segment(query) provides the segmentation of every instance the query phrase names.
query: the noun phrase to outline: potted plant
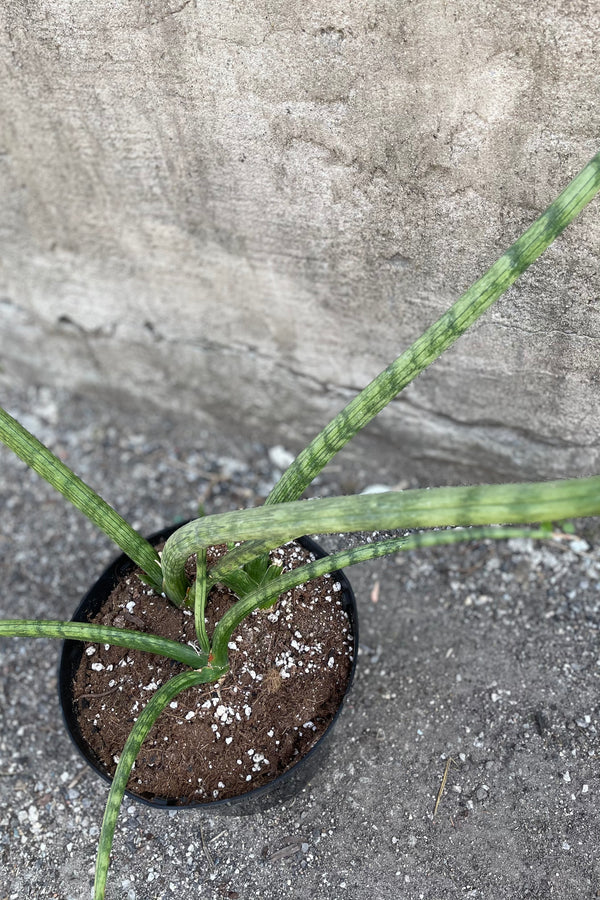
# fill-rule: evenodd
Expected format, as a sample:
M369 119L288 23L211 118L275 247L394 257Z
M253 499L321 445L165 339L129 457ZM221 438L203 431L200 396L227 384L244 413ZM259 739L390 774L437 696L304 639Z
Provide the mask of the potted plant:
M278 617L278 598L319 577L327 576L355 563L408 549L485 538L499 539L513 536L548 537L556 521L600 514L600 476L542 483L443 488L339 497L307 501L298 498L333 456L397 394L446 349L521 275L600 189L600 152L514 245L445 314L341 411L291 464L262 507L201 517L172 531L161 550L142 537L80 479L6 412L0 409L0 439L106 533L138 568L139 576L126 569L123 582L151 605L171 608L187 624L185 632L170 638L153 633L151 611L141 613L134 600L123 602L106 622L9 620L0 622L0 636L55 637L79 642L79 650L91 659L90 668L109 676L107 692L119 689L116 668L129 666L127 655L116 657L118 664L100 660L99 649L139 650L165 661L162 678L141 686L149 698L132 716L133 726L117 756L100 838L96 871L95 899L103 898L117 814L143 742L161 713L182 717L179 703L187 690L208 684L217 696L207 698L225 729L235 714L224 695L240 628L249 623L260 653L261 628L255 616ZM402 530L406 533L325 556L297 559L295 564L280 564L287 551L278 548L308 533ZM265 754L253 747L253 765L260 771ZM229 601L221 606L213 597L227 588ZM244 665L249 678L258 674L248 656ZM347 660L352 656L352 639L346 638ZM330 578L332 598L339 582ZM305 639L300 631L293 638L299 645ZM155 767L161 768L161 753L156 753ZM202 748L192 747L192 756L201 754ZM524 529L520 524L541 523Z

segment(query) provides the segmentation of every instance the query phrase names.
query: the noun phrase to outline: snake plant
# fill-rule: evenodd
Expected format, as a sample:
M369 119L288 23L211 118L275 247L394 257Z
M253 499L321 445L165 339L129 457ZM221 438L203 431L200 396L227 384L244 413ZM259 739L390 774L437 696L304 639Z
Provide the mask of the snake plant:
M0 440L92 520L143 570L146 582L177 605L193 606L199 650L153 635L83 623L25 620L0 621L0 636L68 638L115 644L173 658L189 667L157 690L136 722L121 754L110 791L101 832L96 871L95 900L104 897L109 858L118 812L128 778L144 738L164 707L189 686L219 680L228 670L228 644L235 627L254 610L276 604L278 596L298 584L344 567L399 551L477 539L503 539L513 536L549 538L553 522L600 514L600 476L527 484L440 488L302 501L303 492L335 454L409 383L448 348L513 284L577 215L600 189L600 156L599 152L549 207L474 285L342 410L297 457L268 496L263 507L208 516L182 526L167 541L161 559L154 548L72 471L4 410L0 409ZM268 550L304 534L412 529L414 533L360 545L285 573L270 564ZM219 581L230 586L239 598L217 624L210 639L204 627L204 611L210 588ZM206 547L228 541L231 549L207 570ZM195 583L189 583L184 566L193 553L197 558Z

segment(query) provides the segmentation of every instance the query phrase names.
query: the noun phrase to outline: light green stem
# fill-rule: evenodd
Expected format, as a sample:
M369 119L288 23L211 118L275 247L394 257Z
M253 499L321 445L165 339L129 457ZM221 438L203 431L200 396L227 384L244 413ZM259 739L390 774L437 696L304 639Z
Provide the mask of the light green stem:
M162 557L164 578L163 589L176 605L183 602L187 586L184 568L186 559L199 548L215 543L251 540L259 536L269 549L305 534L385 530L404 528L418 529L454 525L482 525L558 521L568 518L600 514L600 476L586 478L524 484L492 485L423 489L285 503L206 517L183 526L167 540ZM252 544L240 548L242 552L232 564L237 565L254 556L255 548Z
M103 819L98 850L94 891L94 900L103 900L104 896L111 849L119 810L133 765L143 742L155 721L168 703L184 690L199 684L216 680L223 674L212 668L206 668L195 672L185 672L175 676L158 689L139 716L126 742L113 779Z
M52 620L0 620L0 637L58 638L98 643L105 643L155 654L176 660L195 669L207 664L207 653L198 653L190 646L166 638L129 629L123 629L86 623L68 622Z
M162 574L158 556L154 548L131 527L119 514L47 448L4 410L0 407L0 440L85 515L121 548L145 572L152 587L159 590L162 580Z
M194 607L195 627L199 645L206 654L210 654L210 642L206 631L205 614L207 595L207 571L206 560L207 556L205 548L200 548L197 552L196 579L194 587Z
M227 611L215 627L212 645L213 665L226 665L228 644L234 631L249 614L256 609L270 604L275 598L299 585L321 576L361 562L375 559L398 552L465 542L490 539L529 538L543 539L550 537L550 529L546 527L535 529L508 527L485 527L461 530L437 531L413 534L391 539L378 541L335 553L306 564L284 573L275 581L240 600Z

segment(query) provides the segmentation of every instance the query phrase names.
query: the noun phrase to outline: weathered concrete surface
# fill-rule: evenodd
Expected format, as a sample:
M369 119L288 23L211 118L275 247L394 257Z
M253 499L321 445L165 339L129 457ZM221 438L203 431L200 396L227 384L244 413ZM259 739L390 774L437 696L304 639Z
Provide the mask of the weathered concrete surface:
M4 371L16 379L61 384L139 405L146 398L177 415L194 416L298 446L457 297L527 226L597 150L600 22L598 4L584 0L422 2L208 2L204 0L130 0L126 3L39 0L0 5L0 191L4 202L0 233L0 349ZM596 202L480 325L396 403L362 446L397 464L399 476L446 480L585 473L598 467L600 427L597 373L600 327L597 260L600 214Z

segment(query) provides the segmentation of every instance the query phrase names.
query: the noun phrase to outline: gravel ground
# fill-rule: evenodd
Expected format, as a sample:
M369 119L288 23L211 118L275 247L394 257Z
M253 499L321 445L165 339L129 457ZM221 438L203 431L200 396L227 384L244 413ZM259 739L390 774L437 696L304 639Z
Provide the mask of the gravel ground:
M598 522L581 523L577 542L488 542L412 553L349 570L361 611L361 651L356 681L321 771L294 801L249 819L185 811L163 812L126 804L118 824L107 898L167 900L177 896L237 900L293 898L415 898L583 898L600 896L599 806L600 550ZM86 900L90 897L96 846L107 787L84 765L62 729L56 694L57 643L6 639L0 645L0 900ZM191 516L201 501L209 512L258 502L276 478L277 453L267 446L236 445L190 423L170 422L152 412L127 416L104 405L41 389L18 390L5 384L6 406L146 534L167 523ZM69 617L81 594L114 554L109 542L3 448L0 452L2 616ZM358 489L380 479L380 472L353 472ZM336 489L335 481L322 481L321 494ZM323 540L330 549L342 545L339 537ZM80 574L79 563L88 560L90 576ZM445 772L445 787L434 811Z

